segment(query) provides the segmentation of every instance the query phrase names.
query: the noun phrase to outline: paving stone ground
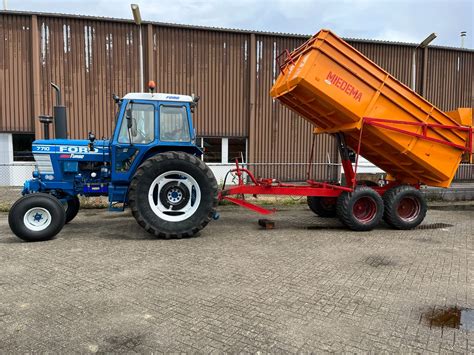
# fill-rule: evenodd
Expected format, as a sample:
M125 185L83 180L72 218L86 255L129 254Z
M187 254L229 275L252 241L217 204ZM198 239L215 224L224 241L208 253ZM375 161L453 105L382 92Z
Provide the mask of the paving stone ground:
M454 306L474 308L474 211L429 211L422 230L394 231L383 226L371 232L356 233L343 229L337 220L317 218L303 206L290 207L270 217L276 221L276 230L261 230L257 224L258 216L241 208L220 207L221 219L213 222L198 237L185 240L157 240L140 229L130 214L110 213L103 210L85 210L52 241L37 243L24 243L12 235L8 227L6 213L0 213L0 352L50 351L55 352L259 352L316 352L324 350L339 352L474 352L474 332L457 329L429 327L421 315L432 307Z

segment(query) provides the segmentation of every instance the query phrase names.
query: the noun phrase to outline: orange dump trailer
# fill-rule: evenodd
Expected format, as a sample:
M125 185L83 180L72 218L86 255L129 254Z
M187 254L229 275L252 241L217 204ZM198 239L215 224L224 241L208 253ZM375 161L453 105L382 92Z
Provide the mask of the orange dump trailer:
M453 179L464 152L472 149L472 127L463 126L464 121L442 111L392 76L340 38L328 30L321 30L304 44L286 56L280 66L281 72L271 91L272 96L315 125L315 133L343 133L348 146L389 174L389 178L404 184L422 184L441 187L448 187Z
M284 51L280 68L281 72L271 91L271 95L313 124L315 133L327 133L335 136L346 180L345 185L311 180L311 160L308 165L307 179L305 183L291 184L272 178L255 177L252 172L236 163L236 168L228 172L238 178L238 185L223 188L219 194L219 199L229 201L262 214L268 214L273 212L236 196L249 195L288 195L307 196L308 207L319 217L337 217L347 227L356 231L367 231L376 227L382 219L391 227L397 229L414 229L424 220L427 209L426 200L419 189L421 184L443 187L449 187L465 151L472 153L472 108L444 113L329 31L322 30L293 52ZM386 182L374 186L362 181L357 181L357 161L354 168L350 161L348 147L389 173Z

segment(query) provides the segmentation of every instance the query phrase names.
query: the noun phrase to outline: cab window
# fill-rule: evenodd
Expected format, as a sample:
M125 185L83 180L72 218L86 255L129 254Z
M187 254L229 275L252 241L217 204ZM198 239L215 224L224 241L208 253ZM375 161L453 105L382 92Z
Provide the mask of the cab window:
M125 112L125 116L122 122L118 140L119 143L124 143L145 144L151 143L154 139L154 104L128 103ZM132 127L129 130L127 124L129 120L126 119L127 112L131 112L130 113Z
M185 106L172 106L160 105L160 140L168 142L190 142L190 137L189 126L187 116L187 110Z

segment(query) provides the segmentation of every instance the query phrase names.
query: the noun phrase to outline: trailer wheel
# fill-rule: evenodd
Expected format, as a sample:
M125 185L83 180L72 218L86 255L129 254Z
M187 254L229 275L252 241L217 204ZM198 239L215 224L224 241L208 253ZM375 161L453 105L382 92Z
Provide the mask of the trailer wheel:
M384 211L384 219L387 224L393 228L403 230L413 229L423 221L426 215L427 209L426 201L419 190L409 185L400 185L390 189L384 194L383 199L385 208Z
M321 217L326 218L332 218L337 216L336 207L337 198L329 197L308 196L307 201L308 205L312 212Z
M352 230L357 231L369 231L376 227L380 222L383 216L383 212L384 208L383 201L379 194L371 188L364 186L359 186L352 192L344 192L338 197L336 209L339 218L343 224Z
M24 196L17 200L11 208L8 217L9 225L14 234L23 240L30 242L41 241L52 239L55 235L59 233L65 224L66 216L64 208L59 200L55 197L49 194L43 193L32 193Z
M208 166L195 156L182 152L166 152L154 156L146 160L137 170L130 185L129 196L129 202L133 215L139 224L148 232L162 238L180 238L193 236L207 225L213 216L218 202L217 182L212 172Z
M68 199L65 205L65 210L66 218L65 223L69 223L71 221L76 217L79 211L80 207L80 202L78 197L76 196L75 196L70 199Z

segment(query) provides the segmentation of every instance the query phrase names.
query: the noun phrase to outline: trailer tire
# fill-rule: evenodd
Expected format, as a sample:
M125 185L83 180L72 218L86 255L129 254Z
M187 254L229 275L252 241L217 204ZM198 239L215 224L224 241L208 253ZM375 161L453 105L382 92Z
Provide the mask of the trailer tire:
M80 207L80 202L78 197L76 196L75 196L70 199L67 200L65 208L66 208L65 212L66 216L65 224L66 222L66 224L73 220L77 215L79 211Z
M339 218L343 224L352 230L357 231L368 231L374 229L380 222L383 216L384 205L382 199L378 193L371 188L364 186L359 186L352 192L342 192L338 199L336 209Z
M408 230L417 227L425 218L427 211L427 204L425 198L419 190L409 185L401 185L392 188L385 192L383 196L384 206L384 220L391 228L402 230Z
M332 218L337 217L336 204L337 198L326 197L312 196L307 196L307 203L311 211L320 217L327 218Z
M47 193L33 193L22 197L14 203L10 210L8 218L9 225L14 234L23 240L29 242L44 241L54 238L61 230L65 224L66 214L63 206L57 198Z
M193 155L182 152L167 152L158 154L146 160L137 170L130 184L129 197L129 202L133 215L139 224L148 232L160 238L181 238L193 236L205 227L214 216L218 201L218 189L216 180L211 170L204 162Z

